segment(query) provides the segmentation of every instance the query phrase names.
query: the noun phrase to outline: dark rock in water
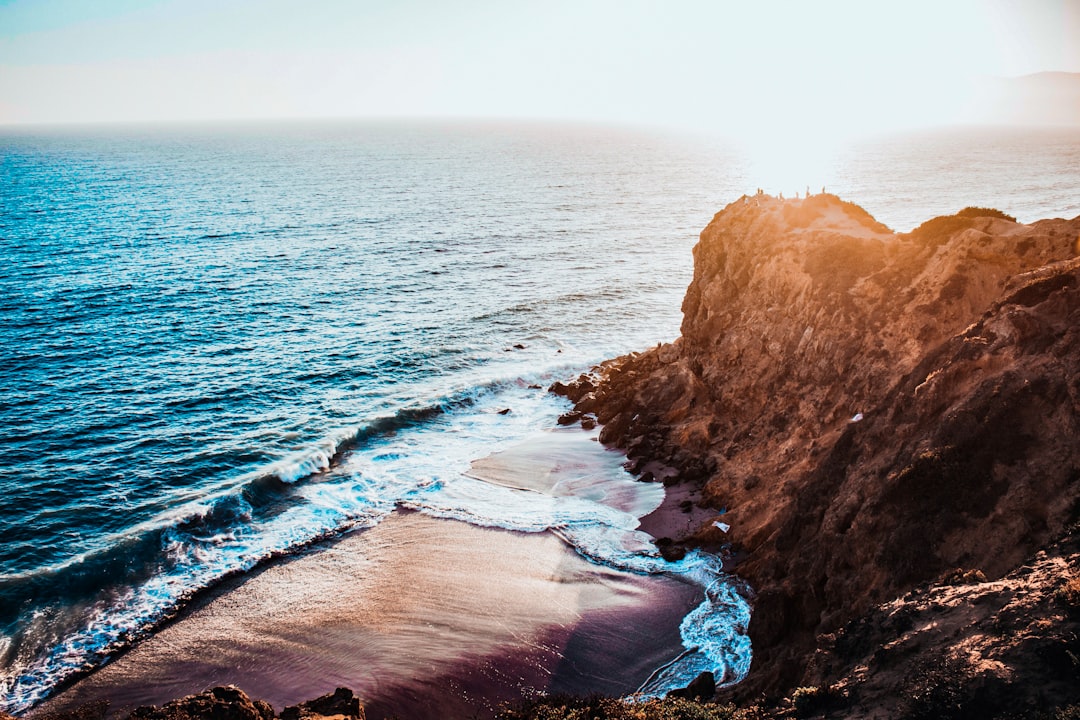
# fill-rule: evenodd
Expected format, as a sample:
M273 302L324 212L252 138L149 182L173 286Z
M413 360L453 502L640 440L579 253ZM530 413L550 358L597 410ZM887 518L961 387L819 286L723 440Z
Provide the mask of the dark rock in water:
M576 409L584 413L591 413L595 414L600 407L600 402L595 393L589 392L583 396L580 400L575 403L575 409Z
M553 394L566 397L570 391L570 385L557 380L556 382L549 386L548 390Z
M543 389L543 386L538 384L531 384L527 386L530 389Z
M661 557L669 562L676 562L682 560L686 554L686 549L681 545L677 544L669 537L662 537L655 540L654 542L660 553Z
M549 387L549 391L554 394L567 397L570 400L575 403L579 402L586 394L593 392L596 388L594 382L586 373L569 383L555 382Z
M597 424L596 418L591 416L587 415L581 418L581 427L586 430L591 430L595 428Z
M655 482L656 478L654 474L650 471L646 471L639 476L637 480L641 482Z
M253 701L241 690L234 686L217 687L205 692L172 701L160 707L152 706L139 707L128 716L128 720L274 720L275 713L269 704L259 700Z
M677 545L673 545L666 548L661 548L660 551L661 556L668 562L678 562L685 558L686 552L685 546Z
M570 411L560 416L557 421L559 425L566 426L571 425L577 422L581 419L582 415L579 411Z
M707 671L702 673L684 688L674 690L668 693L667 697L683 698L691 700L704 701L711 700L714 696L716 692L715 678L712 672Z
M522 344L518 343L518 344L513 345L513 348L518 350L522 350L526 348L526 346Z
M510 413L512 409L508 408L504 408L504 409L498 411L498 414L502 415L506 415Z
M346 688L338 688L334 692L306 702L293 706L286 707L281 714L281 720L316 720L323 717L342 717L348 720L364 720L365 712L358 699L354 695L352 691Z

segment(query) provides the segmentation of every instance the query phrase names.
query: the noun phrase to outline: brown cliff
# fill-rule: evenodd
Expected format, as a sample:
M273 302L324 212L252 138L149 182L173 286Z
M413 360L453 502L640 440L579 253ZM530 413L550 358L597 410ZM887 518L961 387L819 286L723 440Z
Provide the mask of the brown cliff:
M750 629L755 655L750 675L738 691L745 697L783 693L804 682L818 636L833 632L863 613L959 566L998 579L1064 532L1080 512L1080 261L1075 260L1080 219L1018 224L1000 212L973 208L931 220L907 234L893 233L860 208L829 194L786 202L763 196L742 198L715 215L694 250L694 276L683 303L682 335L675 343L611 361L564 389L582 412L593 412L604 425L602 439L625 448L632 459L662 461L679 469L682 481L702 484L704 504L726 509L727 536L706 521L690 542L731 543L742 559L736 570L757 589Z

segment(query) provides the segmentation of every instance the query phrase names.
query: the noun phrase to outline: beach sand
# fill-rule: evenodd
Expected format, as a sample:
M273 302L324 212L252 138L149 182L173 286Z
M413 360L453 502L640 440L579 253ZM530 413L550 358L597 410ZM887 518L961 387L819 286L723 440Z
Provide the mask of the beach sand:
M36 712L48 712L106 697L114 715L144 704L157 704L216 685L234 684L279 709L344 686L354 689L373 719L395 715L413 718L482 717L499 704L535 692L630 694L658 667L682 652L678 623L703 598L700 588L675 578L638 576L591 564L551 533L516 533L398 511L379 524L226 583L183 613L181 617L45 704ZM587 475L587 460L565 463L575 447L608 465L612 459L580 432L577 436L542 437L531 442L558 442L561 452L524 447L487 462L509 484L518 476Z

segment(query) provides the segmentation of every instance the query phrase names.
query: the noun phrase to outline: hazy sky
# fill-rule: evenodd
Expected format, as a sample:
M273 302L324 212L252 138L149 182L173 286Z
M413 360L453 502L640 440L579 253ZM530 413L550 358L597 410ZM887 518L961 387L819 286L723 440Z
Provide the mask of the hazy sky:
M169 120L346 116L442 116L559 118L689 126L738 132L776 132L792 126L881 128L960 117L972 79L982 76L1012 76L1047 70L1080 71L1080 0L775 1L493 0L433 1L259 0L0 0L0 123Z

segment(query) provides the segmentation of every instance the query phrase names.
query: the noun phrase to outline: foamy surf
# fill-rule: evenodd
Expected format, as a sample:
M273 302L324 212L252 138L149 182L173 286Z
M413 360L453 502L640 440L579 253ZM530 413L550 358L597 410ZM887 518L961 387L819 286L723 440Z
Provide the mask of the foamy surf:
M504 454L510 465L525 463L526 473L500 467L500 462L474 463L468 474L455 478L419 499L406 502L405 506L433 516L520 532L552 531L586 559L606 567L644 575L677 575L702 587L706 598L679 624L685 652L658 670L637 691L638 696L655 697L686 686L704 671L712 672L719 686L730 686L742 680L749 670L752 654L747 629L751 612L742 584L725 574L719 557L694 549L677 563L661 558L650 536L637 530L639 518L657 508L665 495L662 484L636 482L621 468L621 455L599 448L565 445L563 457L551 439L564 433L585 434L577 428L566 431L548 431L524 446L533 448L531 453L516 448ZM589 472L583 473L573 454L590 454ZM584 487L583 494L568 493L568 487ZM547 461L538 464L535 455L543 452ZM528 472L530 468L543 467L542 473ZM497 479L493 484L484 478L489 475Z

